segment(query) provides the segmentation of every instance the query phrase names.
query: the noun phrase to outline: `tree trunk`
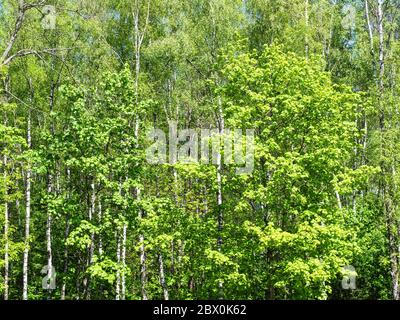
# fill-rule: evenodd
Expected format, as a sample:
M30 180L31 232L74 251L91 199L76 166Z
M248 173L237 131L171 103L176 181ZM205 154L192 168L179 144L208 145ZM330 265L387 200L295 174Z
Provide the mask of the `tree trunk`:
M66 280L65 278L68 271L68 261L69 257L68 250L68 246L65 246L64 257L64 271L63 269L64 277L63 282L61 290L61 300L65 300L66 292ZM70 224L69 216L67 216L66 219L65 238L66 242L69 236ZM71 172L69 168L67 170L67 177L69 184L71 181ZM70 198L70 194L68 194L68 199Z
M143 32L140 31L139 24L140 14L139 1L135 0L133 16L134 20L135 56L135 104L137 108L139 101L139 83L141 63L141 47L149 20L150 8L150 0L148 2L147 15L145 25ZM142 233L139 237L140 248L141 282L142 300L148 300L146 289L147 279L146 260L146 256L144 244L144 237ZM134 132L136 140L136 146L138 149L139 143L139 134L140 120L138 112L135 121L135 125ZM136 188L136 192L137 200L140 200L141 189ZM143 214L141 210L139 210L139 218L143 218Z
M95 213L96 199L96 189L95 185L94 178L90 185L90 199L88 215L89 221L91 223L93 223L93 218ZM91 266L93 264L94 248L94 234L92 231L91 236L91 240L89 248L89 253L86 265L87 265L87 267ZM90 300L91 298L90 281L90 276L87 276L85 280L85 291L86 299Z
M158 256L159 263L160 279L160 283L163 289L164 299L165 300L169 300L169 294L165 278L164 267L162 254L160 253Z
M306 27L305 34L305 54L307 61L309 57L309 38L308 34L309 30L309 0L305 0L305 23Z
M396 236L398 231L394 232L393 227L397 226L394 221L395 207L392 200L394 199L396 190L394 185L389 185L387 188L383 190L382 194L384 202L384 213L386 217L387 227L387 233L389 244L391 267L392 293L395 300L400 300L399 287L398 253L397 240ZM377 13L377 23L379 39L379 58L378 62L379 66L379 77L378 81L380 116L379 122L381 133L381 140L383 141L386 129L384 95L385 87L384 83L385 67L384 36L384 17L383 6L384 0L377 0L378 4ZM381 166L383 175L388 172L388 166L383 159ZM391 177L391 183L395 184L394 170L392 168ZM383 146L383 142L381 142L381 149L384 155L386 153L385 146Z
M383 12L383 0L378 0L378 22L379 44L379 89L381 94L383 94L384 86L384 73L385 69L384 54L384 30L383 21L384 17ZM384 121L384 118L382 118L381 121ZM383 117L383 113L381 116Z
M100 198L98 201L98 217L99 223L101 226L102 220L102 202ZM101 234L99 234L98 241L98 247L99 255L102 256L103 254L103 242Z
M4 63L6 63L6 59L7 59L13 47L18 35L19 31L20 31L25 18L26 12L25 2L23 0L19 0L18 3L18 13L13 32L2 55L0 59L0 66Z
M46 233L47 255L47 266L48 278L51 279L52 277L52 271L53 267L52 260L52 215L50 210L48 210L47 218ZM53 178L52 174L48 173L48 189L47 191L48 195L51 195L53 191ZM49 281L46 289L50 291L50 283Z
M144 238L143 234L139 234L140 252L140 263L141 269L140 267L141 273L141 283L142 299L144 300L148 300L147 292L146 288L147 282L147 274L146 259L146 255L144 243ZM143 214L142 210L139 210L139 218L143 219ZM140 199L140 189L138 189L137 192L137 197L139 201Z
M367 25L369 37L370 43L370 47L371 55L374 56L374 51L373 36L373 32L372 25L370 20L369 9L368 0L365 0L365 13Z
M222 244L223 218L224 220L222 205L223 205L222 182L222 159L221 150L219 150L217 158L217 195L218 217L218 233L217 248L220 253L222 250ZM224 134L225 130L225 125L221 99L219 96L218 100L219 114L219 130L221 139ZM223 284L220 280L218 284L219 292L219 298L223 300Z
M121 300L125 300L126 296L126 277L125 273L126 265L126 250L127 230L127 226L125 223L123 227L122 242L122 252L121 254L122 266L121 285Z
M30 246L29 240L30 236L30 226L31 204L31 176L32 174L30 162L29 161L27 165L26 178L26 185L25 196L26 200L25 211L26 212L25 217L25 238L24 243L23 266L23 300L28 300L28 265ZM31 137L31 113L30 109L28 114L27 131L27 145L29 151L32 148Z
M147 279L146 260L146 255L144 245L144 236L142 235L139 236L140 250L140 255L141 275L142 295L142 299L144 300L148 300L147 292L146 289Z
M5 250L4 257L4 300L8 300L9 296L9 221L8 198L8 187L7 178L8 180L7 173L7 156L5 153L3 156L3 170L4 188L4 220L5 218L4 225L4 244L5 242L4 249Z

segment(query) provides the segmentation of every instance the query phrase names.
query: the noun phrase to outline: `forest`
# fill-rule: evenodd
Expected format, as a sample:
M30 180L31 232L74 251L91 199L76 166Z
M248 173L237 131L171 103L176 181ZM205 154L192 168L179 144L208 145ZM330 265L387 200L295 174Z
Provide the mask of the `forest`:
M0 295L6 300L400 300L400 0L0 0Z

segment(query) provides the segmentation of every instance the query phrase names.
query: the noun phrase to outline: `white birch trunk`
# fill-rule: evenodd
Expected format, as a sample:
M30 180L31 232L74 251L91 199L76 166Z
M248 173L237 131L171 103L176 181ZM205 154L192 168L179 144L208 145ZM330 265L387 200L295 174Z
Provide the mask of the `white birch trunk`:
M169 300L169 294L165 278L164 266L162 254L159 254L158 258L159 262L160 279L160 283L163 289L164 299L165 300Z
M217 194L218 216L218 233L217 248L220 253L222 250L222 236L221 234L223 230L223 212L222 207L223 203L222 186L222 157L221 152L218 152L217 161L217 187L218 189ZM224 134L225 130L225 125L221 99L219 96L218 100L220 127L219 129L220 133L221 139ZM222 281L219 281L218 286L220 299L223 299L223 285Z
M46 238L47 260L47 266L48 278L51 279L52 277L52 267L53 269L52 260L52 216L50 210L48 210L47 218L46 233ZM47 191L49 195L53 192L53 180L52 182L53 177L50 173L48 176L48 189ZM50 290L50 282L48 282L47 289L48 290Z
M4 220L5 218L4 225L4 253L4 300L8 300L9 296L9 238L8 240L9 232L9 220L8 199L7 167L7 156L5 153L3 156L3 164L4 172L3 170L4 188Z
M31 175L32 175L30 162L28 162L26 174L26 185L25 196L26 200L25 211L25 236L24 243L23 266L23 300L28 300L28 267L30 244L29 245L30 231L30 227L31 205ZM27 137L27 146L30 151L31 147L32 147L31 142L31 114L30 110L28 114Z
M306 60L308 60L309 56L309 38L308 34L309 30L309 0L305 0L305 23L306 27L305 36L305 52Z
M125 300L126 296L126 277L125 273L126 265L126 250L127 230L127 226L125 223L123 227L122 242L122 251L121 255L122 265L123 271L122 269L121 284L121 300Z

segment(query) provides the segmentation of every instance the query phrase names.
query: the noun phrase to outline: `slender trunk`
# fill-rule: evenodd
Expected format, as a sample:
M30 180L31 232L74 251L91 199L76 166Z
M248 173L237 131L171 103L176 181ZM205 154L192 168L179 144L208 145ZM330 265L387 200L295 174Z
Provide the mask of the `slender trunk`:
M6 59L7 59L16 41L19 31L20 31L24 21L25 20L26 10L25 2L23 0L19 0L18 3L18 13L13 32L9 40L5 49L0 58L0 66L4 65L3 64L3 63L7 63Z
M141 283L142 299L144 300L148 300L147 292L146 288L147 282L147 274L146 259L146 255L144 243L144 238L143 234L139 234L140 252L140 263L141 269L140 267L141 273ZM139 218L143 218L143 214L142 210L139 210ZM140 189L138 189L137 192L137 197L139 201L140 199Z
M179 191L178 174L176 168L177 167L173 167L174 186L174 200L176 205L179 205L179 198L178 189Z
M378 87L380 98L379 96L380 110L380 128L383 132L385 128L385 113L383 100L384 90L384 74L385 70L384 51L384 35L383 18L384 20L383 11L383 0L378 0L378 23L379 45L379 62L378 60L379 68L379 72Z
M4 199L4 300L9 300L9 215L8 192L8 167L7 169L8 161L6 152L4 149L4 154L2 159L3 169L3 177ZM4 117L4 126L7 126L7 115L5 112ZM5 81L4 84L6 91L8 91L8 81Z
M50 210L48 208L47 213L46 236L47 263L47 267L48 277L50 280L52 277L53 268L52 261L52 215ZM48 196L52 197L53 189L54 189L53 184L53 176L49 168L48 176L48 180L47 191ZM50 112L54 111L54 91L55 87L52 80L50 86L50 91L49 102ZM54 138L55 130L55 126L53 118L51 121L51 134ZM50 296L50 282L48 282L46 290L47 288ZM31 88L32 88L31 79L29 82Z
M141 46L142 38L140 33L139 24L139 16L140 12L138 0L135 0L134 24L135 42L135 96L135 100L136 106L138 106L139 98L139 83L141 63ZM139 115L137 112L135 122L135 127L134 131L136 140L138 145L139 132L140 122Z
M95 184L93 181L91 184L91 193L90 202L89 217L89 221L92 222L93 222L94 215L95 213L96 199L96 193ZM89 255L89 264L90 266L93 262L94 250L94 233L92 233L91 236L91 241Z
M174 246L175 248L174 241L175 240L172 240L171 243L171 274L174 274L175 272L175 253Z
M373 36L373 32L372 25L370 20L369 9L368 0L365 0L365 13L367 25L369 37L370 43L370 47L371 55L374 56L374 51Z
M116 300L125 300L126 292L126 278L125 274L126 262L126 246L127 230L127 226L125 222L122 229L122 245L121 240L120 230L118 227L117 236L117 256L118 268L117 272L116 291ZM119 187L119 193L122 198L124 195L122 188L122 183L120 180ZM124 179L128 180L128 176Z
M330 18L329 31L329 37L327 45L325 47L325 58L327 62L328 70L330 66L330 52L332 44L334 28L333 24L334 14L332 13Z
M307 61L309 57L309 38L308 34L309 30L309 0L305 0L305 23L306 27L305 34L305 54Z
M8 300L9 296L9 237L9 221L8 198L8 187L7 178L8 180L7 173L7 156L5 153L3 156L3 170L4 188L4 220L5 218L4 225L4 244L5 242L4 249L5 250L4 257L4 300Z
M118 288L118 292L120 293L120 298L121 300L125 300L126 294L126 276L125 272L126 268L126 252L127 230L127 225L125 221L122 230L122 243L121 245L121 240L119 234L118 237L118 263L121 267L122 269L119 275L118 276L119 278L117 282L119 282L120 288ZM121 197L125 196L125 192L123 192L122 186L122 182L120 182L119 192L121 196ZM126 176L124 180L128 181L128 176ZM127 208L124 207L125 211Z
M144 29L141 33L139 26L140 10L139 5L139 1L135 0L133 18L134 18L135 56L135 105L138 106L139 102L139 85L141 62L141 47L146 30L149 21L150 9L150 0L148 0L147 15ZM140 249L141 282L142 300L148 300L146 289L147 280L146 259L146 254L144 244L144 236L142 233L139 237ZM139 136L140 120L138 112L135 121L135 125L134 132L136 140L136 146L138 149L139 143ZM137 200L140 200L141 190L137 187L136 192ZM139 209L139 218L143 218L143 212Z
M31 176L32 174L30 162L28 161L26 173L26 185L25 196L26 200L25 213L25 236L24 243L23 266L23 300L28 300L28 267L30 244L29 245L30 235L30 227L31 205ZM30 151L32 146L31 141L31 114L30 109L28 114L27 129L27 146Z
M337 199L338 207L341 211L342 208L342 204L339 192L337 191L335 191L336 199Z
M95 213L96 197L96 190L95 186L94 177L93 180L90 185L91 192L90 193L90 200L89 207L88 216L90 223L93 223L93 218ZM86 265L87 265L87 267L91 266L93 264L94 250L94 234L92 231L91 236L91 240L89 248L89 253ZM90 276L87 276L85 280L86 299L90 300L91 298L90 281Z
M142 294L142 299L144 300L148 300L147 292L146 289L147 279L146 260L146 254L144 246L144 236L142 235L139 236L140 250L140 256L141 274Z
M364 132L362 144L363 145L362 158L362 165L365 165L366 163L366 155L368 139L368 121L367 116L364 111L363 117L364 121L363 128L364 126Z
M46 233L47 255L47 262L48 278L51 279L52 277L52 267L53 269L52 260L52 215L50 210L48 210L47 218ZM52 174L48 173L48 187L47 191L48 195L51 195L53 191L53 178ZM47 290L50 290L50 282L48 282Z
M18 232L21 239L23 238L23 230L21 216L21 209L20 200L18 199L16 199L15 202L16 213L18 218L18 228L19 232ZM23 177L25 173L22 170L22 175Z
M163 289L164 299L165 300L169 300L169 294L165 278L164 267L162 254L159 254L158 257L159 266L160 276L160 283Z
M98 217L99 223L101 226L102 220L102 203L100 198L98 201ZM102 256L103 254L103 243L101 234L99 234L98 239L98 247L99 255Z
M224 220L222 205L223 205L222 182L222 158L220 150L217 157L217 195L218 217L218 233L217 248L220 253L222 250L222 244L223 218ZM225 124L222 106L222 102L220 97L218 97L219 117L219 130L221 138L224 134L225 130ZM219 292L219 298L223 300L223 284L220 280L218 284Z
M121 300L125 300L126 294L126 277L125 273L126 265L126 250L127 230L127 226L125 223L123 227L122 242L122 251L121 255L122 265L121 287Z
M61 289L61 300L65 300L66 294L66 280L65 278L68 271L68 262L69 258L68 247L69 246L65 245L64 258L64 270L63 268L64 277ZM69 236L70 224L69 216L67 216L66 219L65 238L65 242L66 242ZM71 181L71 172L69 168L67 170L67 177L69 184ZM68 199L70 198L70 194L68 194Z
M400 300L399 287L398 251L397 244L398 240L396 237L397 232L393 232L393 228L396 224L394 219L395 209L393 202L395 195L395 181L394 172L392 169L391 176L393 185L389 185L386 189L384 188L382 193L384 202L384 212L386 216L387 226L387 230L389 245L391 268L392 292L394 300ZM379 77L378 81L380 116L380 120L381 140L383 141L383 136L386 129L385 118L384 89L385 90L384 80L385 70L384 34L384 17L383 6L384 0L377 0L378 4L377 13L379 41ZM381 166L383 174L388 173L387 164L382 160ZM381 141L381 150L383 150L383 154L386 154L385 147Z
M385 69L384 52L384 30L383 21L384 17L383 12L383 0L378 0L378 22L379 44L379 86L380 94L383 94L384 86L384 73ZM380 120L382 121L385 119L383 118ZM383 117L383 114L381 114L381 117Z

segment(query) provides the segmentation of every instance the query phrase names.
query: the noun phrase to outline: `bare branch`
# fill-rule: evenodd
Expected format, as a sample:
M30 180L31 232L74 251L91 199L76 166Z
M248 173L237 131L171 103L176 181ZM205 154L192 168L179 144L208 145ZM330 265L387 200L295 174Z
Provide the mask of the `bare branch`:
M150 10L150 8L151 0L148 0L147 13L145 25L141 36L139 42L139 47L141 47L144 37L146 33L149 22Z
M45 54L56 55L56 53L60 51L70 50L73 48L52 48L48 49L38 50L28 49L24 49L19 51L5 60L2 65L7 65L13 60L18 57L22 57L30 55L36 55L40 57L40 54Z
M36 3L27 3L26 4L24 0L19 0L18 10L17 17L15 24L14 31L13 31L6 47L6 48L1 56L0 60L0 64L8 64L4 62L8 60L8 57L12 49L17 38L19 32L23 24L26 14L27 11L33 8L36 8L40 6L44 5L45 1L43 0L40 1Z

